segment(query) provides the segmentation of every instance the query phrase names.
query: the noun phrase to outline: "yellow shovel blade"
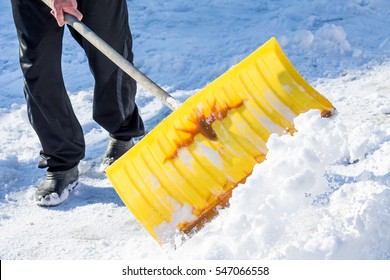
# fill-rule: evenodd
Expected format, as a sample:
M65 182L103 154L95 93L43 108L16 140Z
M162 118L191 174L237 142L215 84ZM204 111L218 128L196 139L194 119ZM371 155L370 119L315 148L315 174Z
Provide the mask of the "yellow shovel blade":
M254 165L263 161L267 152L266 143L271 133L294 133L293 119L299 114L312 109L319 109L326 116L331 114L333 107L331 103L308 84L303 79L288 60L276 40L272 38L248 57L191 97L179 108L165 119L128 152L106 170L107 175L121 198L136 218L160 244L172 243L175 239L192 233L217 214L218 207L226 205L234 187L243 182L252 172Z

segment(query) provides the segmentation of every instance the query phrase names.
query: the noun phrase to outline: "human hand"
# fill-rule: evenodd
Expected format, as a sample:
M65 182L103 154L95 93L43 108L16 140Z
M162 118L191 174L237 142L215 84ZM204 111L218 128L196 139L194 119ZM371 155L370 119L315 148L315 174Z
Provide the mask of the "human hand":
M75 0L50 0L52 7L52 9L51 14L56 18L57 22L60 27L64 26L65 23L67 23L64 18L64 13L67 13L74 16L79 20L81 20L83 16L80 11L77 10L77 1Z

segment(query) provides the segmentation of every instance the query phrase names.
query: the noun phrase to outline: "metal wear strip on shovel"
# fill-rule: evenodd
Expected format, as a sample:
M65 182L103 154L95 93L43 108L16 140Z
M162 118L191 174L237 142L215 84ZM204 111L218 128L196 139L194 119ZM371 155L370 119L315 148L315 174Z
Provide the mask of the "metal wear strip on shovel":
M233 67L181 105L172 97L133 66L75 18L67 15L66 19L69 24L135 80L163 101L173 112L151 131L129 151L107 169L106 173L118 194L133 214L158 243L163 244L180 245L182 241L190 236L216 215L219 208L227 205L233 189L246 180L251 174L255 165L265 160L267 152L266 143L271 134L294 133L293 119L298 115L312 109L319 109L323 117L331 116L334 108L330 102L307 83L295 69L283 52L274 37L241 62Z

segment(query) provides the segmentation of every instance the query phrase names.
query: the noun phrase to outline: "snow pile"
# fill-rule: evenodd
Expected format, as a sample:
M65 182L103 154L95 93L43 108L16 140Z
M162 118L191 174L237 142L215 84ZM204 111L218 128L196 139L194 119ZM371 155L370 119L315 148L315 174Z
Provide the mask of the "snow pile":
M300 30L294 33L291 39L291 43L303 49L311 49L313 52L322 53L326 55L339 55L350 54L352 50L351 46L347 39L347 35L344 29L338 25L332 24L325 24L313 34L310 30ZM289 42L287 38L283 36L282 41L285 47Z
M298 131L295 136L285 135L281 137L271 136L268 145L269 150L266 161L255 168L253 173L244 186L240 186L235 190L226 219L222 226L222 236L227 236L231 241L224 244L235 244L228 249L232 251L232 257L241 259L254 258L262 258L272 256L274 248L284 239L293 236L291 228L298 220L297 213L311 207L313 203L319 200L318 196L330 191L329 186L324 176L326 166L336 161L345 151L345 134L342 127L337 127L333 120L321 119L318 111L313 111L296 119L296 127ZM212 248L209 252L217 251ZM305 223L309 223L306 218Z
M256 167L253 175L244 186L237 188L231 201L231 207L227 210L219 232L208 243L209 247L201 257L214 258L228 257L234 259L274 258L301 259L312 258L316 259L331 258L390 258L390 237L387 233L390 229L390 189L387 181L380 183L370 176L366 178L359 176L359 182L346 184L341 188L334 186L328 181L334 178L326 178L326 170L329 165L345 158L346 144L344 128L330 120L319 120L317 115L310 114L298 119L298 132L295 136L273 137L269 143L270 152L265 163ZM299 124L302 120L307 122L302 128ZM223 246L223 255L219 255ZM388 147L385 152L390 155ZM331 177L335 174L327 174ZM311 126L306 124L312 122Z

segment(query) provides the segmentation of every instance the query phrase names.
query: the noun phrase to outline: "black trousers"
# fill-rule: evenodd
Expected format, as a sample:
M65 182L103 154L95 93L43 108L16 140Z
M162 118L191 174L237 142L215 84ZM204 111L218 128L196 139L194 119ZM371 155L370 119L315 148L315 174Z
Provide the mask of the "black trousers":
M52 170L63 170L75 166L84 157L85 147L83 131L75 115L65 88L61 67L62 41L64 28L58 26L48 7L40 0L11 0L14 19L20 45L20 62L25 81L24 92L27 103L29 119L40 140L42 147L41 155L45 159L41 161L40 168L48 167ZM71 34L84 50L88 58L90 68L95 80L93 108L93 119L115 138L122 140L144 135L144 126L135 103L136 87L136 82L121 70L70 27ZM131 33L128 22L128 13L126 0L78 0L78 8L83 14L83 22L103 39L132 63L133 58Z

